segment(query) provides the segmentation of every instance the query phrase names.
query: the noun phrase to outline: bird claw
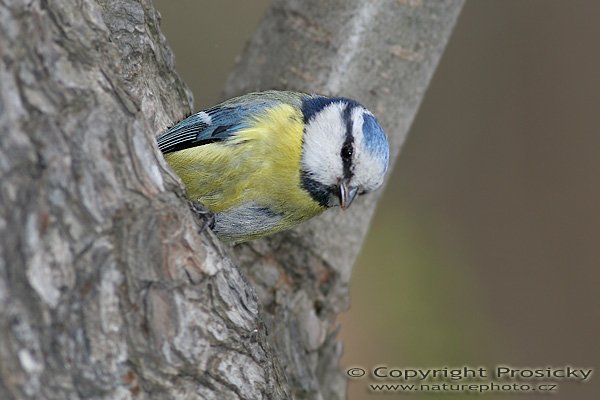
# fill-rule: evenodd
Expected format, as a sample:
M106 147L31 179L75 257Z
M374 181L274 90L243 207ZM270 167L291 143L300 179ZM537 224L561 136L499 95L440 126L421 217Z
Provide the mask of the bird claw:
M189 203L190 207L196 218L199 225L198 234L200 234L208 228L212 230L215 225L215 215L199 202L191 201Z

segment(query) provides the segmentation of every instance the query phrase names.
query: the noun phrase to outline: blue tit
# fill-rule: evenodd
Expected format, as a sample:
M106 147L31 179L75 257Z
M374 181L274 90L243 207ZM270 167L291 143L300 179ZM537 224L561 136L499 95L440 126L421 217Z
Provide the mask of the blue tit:
M350 206L356 196L373 191L381 186L388 168L389 150L387 138L373 114L354 100L286 91L266 91L233 98L211 108L192 115L177 124L158 137L158 145L170 165L183 181L189 200L200 203L214 215L213 231L224 241L237 243L261 237L290 228L319 214L331 207L339 206L344 209Z

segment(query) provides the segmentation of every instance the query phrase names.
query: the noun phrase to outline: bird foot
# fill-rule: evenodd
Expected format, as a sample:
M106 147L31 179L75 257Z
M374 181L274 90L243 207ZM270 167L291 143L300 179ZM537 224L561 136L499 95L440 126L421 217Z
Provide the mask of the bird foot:
M199 226L198 231L199 234L203 232L206 228L213 229L215 225L215 217L214 213L210 212L205 206L198 202L190 201L189 205L197 220Z

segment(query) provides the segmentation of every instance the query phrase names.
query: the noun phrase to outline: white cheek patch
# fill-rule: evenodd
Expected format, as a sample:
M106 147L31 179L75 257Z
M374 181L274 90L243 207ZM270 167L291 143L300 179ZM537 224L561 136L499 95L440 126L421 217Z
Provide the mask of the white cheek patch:
M353 184L362 188L367 192L375 190L383 183L386 167L384 161L375 157L373 153L367 149L363 130L364 114L372 114L367 110L358 106L352 111L353 130L355 154L354 163L354 176L352 182Z
M309 173L313 179L327 185L332 185L337 183L338 178L343 177L343 166L340 154L340 150L345 140L346 134L346 127L342 117L345 105L338 103L332 103L316 114L306 125L305 129L302 162L303 169Z

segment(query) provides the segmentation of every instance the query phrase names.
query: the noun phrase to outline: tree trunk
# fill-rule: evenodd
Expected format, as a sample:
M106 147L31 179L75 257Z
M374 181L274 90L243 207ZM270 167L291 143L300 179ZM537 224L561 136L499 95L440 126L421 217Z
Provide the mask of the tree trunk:
M154 143L154 136L190 111L191 94L173 71L173 58L158 27L158 16L149 0L105 0L72 2L0 0L0 286L0 399L144 399L344 399L345 381L338 366L341 347L335 340L334 316L345 308L351 268L367 228L377 196L367 196L347 213L333 212L299 229L234 249L234 260L209 231L199 234L178 180L166 165ZM306 1L275 0L227 85L227 94L277 87L344 95L357 98L377 114L390 136L394 157L398 152L462 5L462 0L428 1Z

